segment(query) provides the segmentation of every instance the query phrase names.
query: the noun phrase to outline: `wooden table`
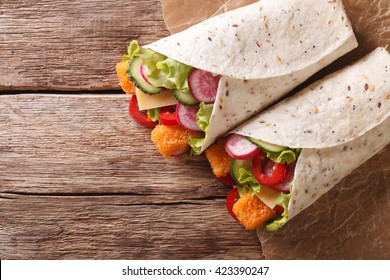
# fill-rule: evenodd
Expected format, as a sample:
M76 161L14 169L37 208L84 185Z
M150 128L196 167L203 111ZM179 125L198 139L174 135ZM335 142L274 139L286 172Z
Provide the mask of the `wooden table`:
M119 90L114 69L116 63L126 51L126 47L133 38L144 44L168 35L163 21L160 3L156 0L1 0L0 5L0 233L0 259L263 259L262 249L255 232L247 232L228 216L224 206L227 188L217 183L209 169L208 163L203 156L191 160L163 159L158 153L150 140L150 131L136 125L127 114L128 97Z

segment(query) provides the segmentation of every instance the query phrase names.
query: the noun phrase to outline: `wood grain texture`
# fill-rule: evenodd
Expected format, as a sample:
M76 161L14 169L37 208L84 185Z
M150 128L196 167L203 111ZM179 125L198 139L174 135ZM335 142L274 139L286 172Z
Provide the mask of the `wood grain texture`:
M150 131L135 124L127 114L128 97L124 95L1 95L0 100L0 246L1 259L164 259L262 259L261 246L254 232L248 233L228 215L225 209L225 199L228 189L217 183L210 171L207 160L203 157L197 157L193 160L165 159L160 156L150 140ZM189 180L189 174L196 174L197 180Z
M115 65L126 51L127 46L131 40L136 39L142 44L150 42L169 34L163 21L161 5L158 0L83 0L79 1L73 0L66 1L52 0L1 0L0 5L0 61L2 61L0 68L0 90L98 90L119 89L115 73Z
M254 233L249 234L229 219L222 219L225 215L223 199L215 199L199 201L189 200L174 204L164 202L153 204L137 196L75 196L66 197L56 196L32 196L4 195L0 205L2 214L0 236L0 259L165 259L235 259L262 258L261 247Z

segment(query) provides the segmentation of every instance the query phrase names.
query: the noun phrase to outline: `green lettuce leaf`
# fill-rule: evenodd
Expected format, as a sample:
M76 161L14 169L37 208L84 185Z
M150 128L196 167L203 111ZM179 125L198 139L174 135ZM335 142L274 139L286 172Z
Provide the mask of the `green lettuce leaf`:
M289 149L288 149L278 153L273 153L267 152L267 157L273 161L277 163L281 163L283 164L285 163L290 164L296 161L297 157L296 153L293 151Z
M159 118L160 108L153 108L155 109L151 109L147 110L147 114L152 121L159 121Z
M164 86L166 88L175 89L175 88L180 90L189 88L188 83L188 78L193 69L193 68L170 58L166 58L166 59L157 63L156 66L157 69L147 75L149 81L154 85Z
M189 144L192 149L193 153L193 154L198 155L201 153L201 149L205 141L205 138L190 138L189 140Z
M250 192L252 196L253 195L260 192L261 188L261 186L254 177L253 172L254 171L248 170L245 168L240 168L239 171L239 176L238 181L239 187L238 185L238 190L240 197L244 195L245 193Z
M267 222L264 228L268 231L276 231L280 229L288 220L288 206L291 196L291 191L289 194L281 193L279 195L276 201L276 204L284 208L284 212L271 221Z
M125 60L130 60L134 58L135 57L140 57L142 61L143 65L147 66L150 72L152 72L157 69L157 63L161 61L164 61L167 57L150 49L140 47L137 41L133 40L128 47L128 55L123 56L122 59Z
M203 132L207 133L210 120L213 109L213 104L206 104L202 102L201 104L200 102L200 107L197 113L197 124L201 129ZM202 147L205 141L205 137L201 138L190 138L189 143L195 155L196 154L200 154L201 150Z
M205 104L204 102L200 102L200 107L197 113L197 125L203 130L201 131L207 132L209 123L213 109L213 104Z
M145 72L146 75L150 83L155 87L164 87L170 89L179 89L188 88L188 78L193 68L177 61L167 57L150 49L140 47L137 41L133 40L128 47L128 54L122 57L123 60L130 60L135 57L140 57L142 61L142 64L148 68L149 72Z
M126 61L131 59L138 54L140 54L142 51L140 46L139 46L137 41L133 40L130 44L127 49L128 54L122 56L122 60Z

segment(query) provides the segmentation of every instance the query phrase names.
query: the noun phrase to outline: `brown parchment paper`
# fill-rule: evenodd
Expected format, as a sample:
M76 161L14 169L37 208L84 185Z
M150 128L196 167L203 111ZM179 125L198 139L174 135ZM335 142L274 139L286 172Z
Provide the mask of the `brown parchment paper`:
M161 0L163 10L164 18L167 28L171 33L171 34L179 32L186 29L191 26L213 16L256 2L256 0L180 0Z
M259 229L258 234L262 247L263 253L266 259L390 259L390 145L352 173L310 207L291 220L279 232L271 233ZM380 46L390 45L390 0L342 0L352 24L360 46L318 73L301 86L297 90L304 87L318 79L347 65ZM217 14L255 2L248 0L225 0L221 1L201 0L161 0L166 24L171 33L177 32Z

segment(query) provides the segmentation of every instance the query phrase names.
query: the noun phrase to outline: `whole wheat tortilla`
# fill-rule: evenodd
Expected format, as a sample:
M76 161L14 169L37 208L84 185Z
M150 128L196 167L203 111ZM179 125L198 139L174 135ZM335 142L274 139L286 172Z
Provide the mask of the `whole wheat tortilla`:
M341 2L300 0L264 0L211 18L186 30L144 46L180 62L212 73L237 79L246 80L264 79L283 76L308 68L333 52L347 42L354 34Z
M352 65L346 67L318 81L314 84L263 112L238 127L233 133L284 146L295 148L303 148L296 166L288 212L289 221L303 210L312 204L321 196L327 192L351 172L388 145L390 141L390 55L384 48L378 48ZM368 86L368 82L374 83Z
M342 0L347 14L353 28L359 44L359 47L339 59L331 65L322 70L300 88L302 88L316 80L342 67L359 59L373 50L378 47L384 47L390 44L390 10L388 0ZM165 23L169 31L173 34L183 30L212 16L240 7L256 2L256 0L161 0Z
M222 76L220 80L217 95L204 141L201 146L201 153L219 137L276 101L321 69L357 46L356 39L341 2L333 2L323 1L319 6L318 2L295 0L264 0L211 18L188 29L147 45L146 47L185 64Z
M345 178L334 188L277 232L270 233L263 230L258 231L258 235L261 242L264 255L267 259L390 259L390 232L388 228L390 221L390 146L387 146L383 151L369 160ZM302 86L301 88L334 71L362 57L376 48L390 44L390 12L388 0L342 0L359 43L359 47L322 70ZM195 4L199 7L210 6L210 13L224 6L221 2L218 7L218 1L200 0L161 0L163 6L164 16L168 29L173 33L186 28L191 25L204 20L210 15L200 11ZM231 0L236 6L245 6L248 1ZM179 16L177 11L178 6L181 11Z
M390 55L384 48L378 48L354 64L344 68L311 85L291 97L280 102L268 110L253 118L237 128L232 132L282 146L287 146L293 148L327 148L347 143L363 135L390 117Z
M321 68L329 64L342 54L347 53L355 43L355 38L351 37L347 42L335 50L330 54L311 66L287 75L258 80L242 80L234 79L224 76L221 78L218 89L217 98L214 104L214 109L209 124L210 129L206 135L204 144L201 151L203 151L208 147L214 143L217 138L229 131L243 121L263 110L285 95L291 90L303 82L310 76L315 73Z

